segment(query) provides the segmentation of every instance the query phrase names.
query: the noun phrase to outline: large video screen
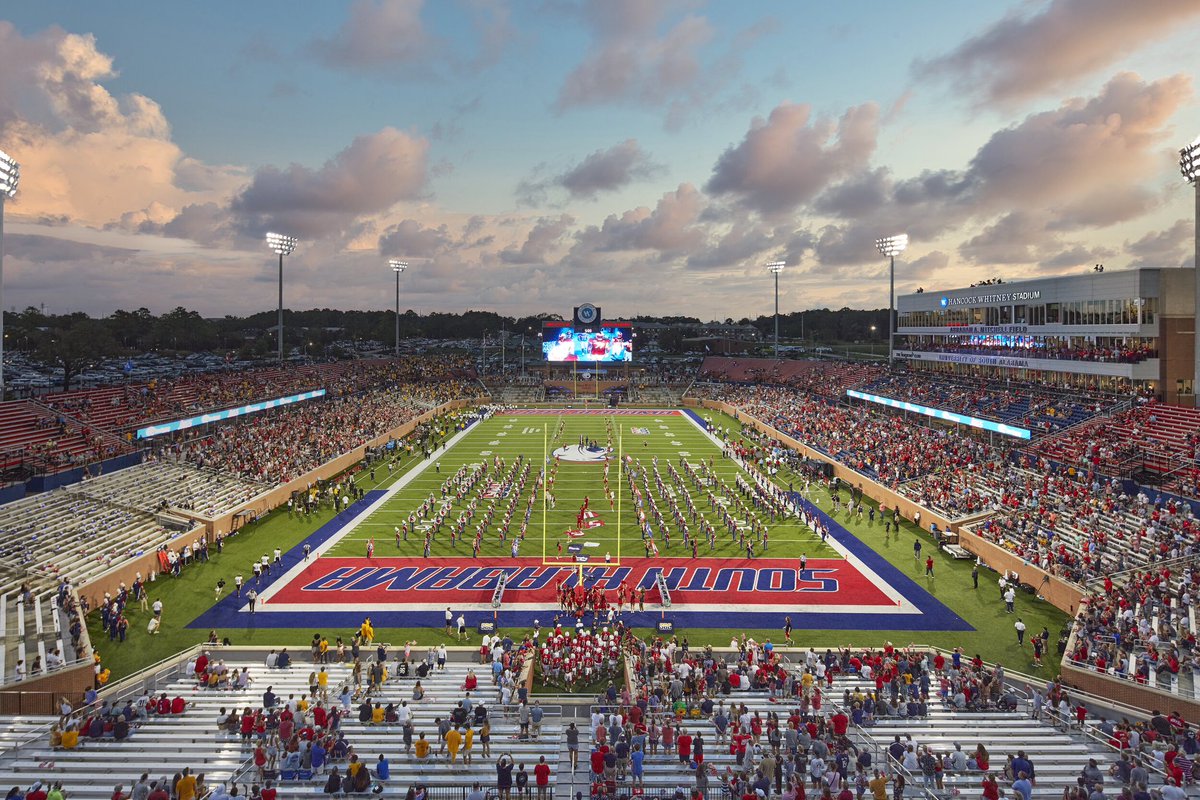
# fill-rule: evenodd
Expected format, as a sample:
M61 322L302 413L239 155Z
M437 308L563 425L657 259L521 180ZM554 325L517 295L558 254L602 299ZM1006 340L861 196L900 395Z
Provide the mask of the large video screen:
M544 360L551 362L615 362L628 363L632 361L633 336L631 324L627 322L611 322L596 326L576 326L570 322L552 322L543 324L542 341Z

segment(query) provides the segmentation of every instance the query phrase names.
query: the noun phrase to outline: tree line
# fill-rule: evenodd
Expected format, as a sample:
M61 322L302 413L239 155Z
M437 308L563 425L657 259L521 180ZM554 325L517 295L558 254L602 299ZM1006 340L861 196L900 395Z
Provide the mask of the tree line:
M5 350L27 352L39 361L65 369L65 381L102 359L155 351L174 355L213 351L243 360L269 357L276 348L276 311L265 311L246 316L202 317L198 312L180 307L156 316L146 308L119 310L104 318L94 318L80 312L55 315L30 306L23 311L4 313ZM390 311L315 309L302 311L284 310L285 346L306 351L310 357L341 356L336 343L375 341L388 346L395 337L396 314ZM399 316L401 339L496 339L502 330L512 336L538 336L544 321L562 321L562 315L544 313L512 318L489 311L468 310L460 313L433 312L421 315L410 309ZM886 340L887 310L817 309L780 315L780 339L800 340L802 328L805 342ZM672 326L669 330L644 332L642 342L656 341L668 352L677 350L685 331L719 323L755 327L762 342L774 338L774 316L708 321L688 316L632 317L633 324L649 322Z

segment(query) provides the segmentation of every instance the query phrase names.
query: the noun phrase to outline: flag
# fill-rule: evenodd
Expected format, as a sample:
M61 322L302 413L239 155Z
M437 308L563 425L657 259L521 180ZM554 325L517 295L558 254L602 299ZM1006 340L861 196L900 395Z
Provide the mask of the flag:
M579 527L585 529L590 529L605 526L603 520L598 517L595 512L587 511L582 514L582 523Z

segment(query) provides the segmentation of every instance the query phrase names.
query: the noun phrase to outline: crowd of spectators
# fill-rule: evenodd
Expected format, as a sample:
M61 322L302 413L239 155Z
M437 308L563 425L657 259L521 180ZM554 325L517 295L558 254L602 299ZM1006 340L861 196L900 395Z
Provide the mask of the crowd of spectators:
M1067 659L1078 666L1143 684L1173 687L1182 671L1200 676L1200 658L1191 614L1200 586L1200 572L1194 559L1175 571L1167 566L1154 566L1132 572L1117 584L1106 575L1101 586L1087 597L1074 622L1074 640Z
M828 360L799 360L785 359L709 357L701 365L698 380L737 383L750 383L789 387L813 395L840 399L847 388L865 384L879 377L886 369L880 365Z
M846 648L797 654L794 664L782 661L768 641L760 644L743 636L732 641L728 657L707 648L691 652L685 640L656 638L631 643L631 658L637 679L634 699L611 689L591 721L593 794L604 794L615 780L629 779L636 788L644 782L644 754L676 753L701 792L717 781L735 797L782 797L795 800L813 792L825 797L885 796L890 788L902 795L906 783L920 781L929 789L943 791L946 778L967 779L997 788L1000 780L1020 790L1021 771L1032 779L1035 770L1018 749L1003 766L994 763L982 743L965 752L960 745L937 748L897 736L881 755L885 763L872 763L872 751L856 747L850 730L872 726L885 716L925 716L932 702L966 712L1016 708L1035 692L1028 686L1023 693L1008 684L1002 665L987 665L977 656L969 658L959 649L950 654L886 645L877 649ZM704 751L711 746L729 750L736 762L722 773L705 765ZM828 695L837 674L856 675L875 688L846 689L840 697ZM766 695L779 711L750 710L745 702L754 691ZM712 742L706 742L699 730L712 731Z
M1115 406L1117 397L1079 390L1070 394L1046 391L1034 386L1008 381L1002 382L923 372L898 371L884 374L865 386L863 390L904 401L917 403L940 409L1021 425L1035 431L1049 432L1073 425Z
M160 455L185 461L200 467L213 468L238 474L244 478L274 485L285 483L417 417L435 405L474 394L479 385L467 382L448 381L428 384L403 384L355 395L291 405L274 411L217 424L199 431L190 431L160 445Z
M1013 346L997 341L994 345L978 342L925 341L903 342L897 344L898 348L926 352L937 352L1023 358L1067 360L1113 363L1139 363L1145 360L1158 357L1158 350L1151 343L1134 341L1109 345L1086 343L1073 344L1065 341L1057 342L1045 339L1038 339L1035 344L1028 346Z
M973 531L1013 551L1034 565L1079 584L1106 574L1144 566L1149 563L1191 555L1200 551L1200 529L1189 503L1160 495L1154 502L1144 491L1129 493L1122 481L1079 473L1068 467L1055 467L1043 460L1035 466L1026 458L1021 466L1008 464L987 479L1000 488L999 512Z
M906 422L903 418L866 409L836 406L791 388L726 384L698 384L692 389L693 396L728 403L869 477L894 488L930 471L970 469L974 464L998 458L998 451L984 441L960 435L951 430L937 430Z

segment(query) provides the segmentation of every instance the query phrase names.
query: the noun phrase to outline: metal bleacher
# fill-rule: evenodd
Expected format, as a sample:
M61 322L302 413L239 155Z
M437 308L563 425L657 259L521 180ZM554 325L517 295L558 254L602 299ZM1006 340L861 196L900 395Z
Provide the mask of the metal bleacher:
M268 685L285 702L291 695L308 695L311 664L306 653L298 652L290 669L267 669L259 654L214 647L210 658L223 661L231 672L247 667L253 681L248 689L200 689L188 669L195 652L185 661L178 659L159 672L159 680L131 680L104 695L121 706L127 698L137 702L145 691L186 699L185 714L147 718L125 742L84 740L76 750L53 750L49 743L51 717L0 719L0 784L26 786L35 781L61 781L71 800L109 799L117 783L128 788L145 771L154 779L168 777L188 766L210 786L235 780L245 796L251 782L258 782L257 770L247 767L254 748L242 744L241 737L220 731L215 723L221 709L259 708ZM361 761L372 768L381 752L390 760L391 774L383 794L400 797L413 782L469 787L473 781L494 785L496 759L507 752L531 774L539 755L556 753L562 725L560 706L546 706L539 739L519 740L516 715L501 708L499 690L491 685L490 670L465 660L449 660L444 672L433 672L420 682L427 692L423 701L411 702L415 677L391 678L370 699L385 704L407 702L413 711L416 733L423 733L433 746L429 759L422 761L405 752L399 725L359 723L354 702L339 726ZM491 756L485 759L477 737L472 765L449 768L447 756L438 756L435 717L447 717L465 693L461 689L469 667L476 671L480 684L471 699L488 707L492 729ZM309 779L280 782L280 797L321 796L327 772L323 769ZM350 664L327 664L329 697L324 706L337 705L340 686L350 681ZM345 768L346 761L330 763Z

